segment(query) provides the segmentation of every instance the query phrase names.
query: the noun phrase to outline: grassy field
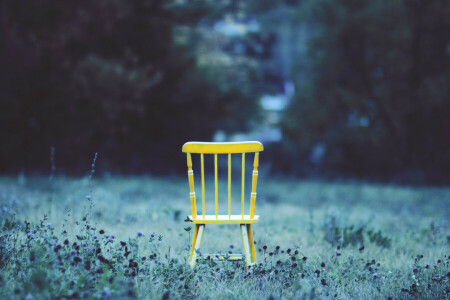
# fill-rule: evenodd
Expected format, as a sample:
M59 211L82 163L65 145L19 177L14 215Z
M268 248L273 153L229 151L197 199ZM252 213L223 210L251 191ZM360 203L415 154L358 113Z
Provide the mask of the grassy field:
M262 219L254 228L259 264L249 269L239 263L200 260L193 272L186 264L192 224L183 221L190 212L187 178L115 177L94 178L91 182L88 178L21 178L3 177L0 181L1 232L0 237L0 299L98 298L109 299L141 298L148 299L196 298L231 299L312 299L316 298L343 299L450 299L449 273L450 253L450 189L409 187L351 182L336 183L260 178L256 212ZM239 226L207 226L200 252L242 253ZM226 187L220 186L220 212L226 212ZM206 192L208 211L213 211L213 193L210 188ZM233 205L239 208L238 199Z

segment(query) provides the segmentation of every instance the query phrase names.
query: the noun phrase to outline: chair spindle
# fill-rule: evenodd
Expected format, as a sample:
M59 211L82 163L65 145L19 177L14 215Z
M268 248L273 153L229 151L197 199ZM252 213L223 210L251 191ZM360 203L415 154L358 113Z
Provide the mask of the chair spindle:
M201 153L201 168L202 186L202 209L203 219L205 219L205 191L204 174L204 155L205 154Z
M214 154L215 166L215 205L216 219L218 219L218 173L217 158L217 154Z
M242 153L242 180L241 197L241 216L243 220L244 214L244 209L245 191L245 153Z
M231 153L229 153L228 156L228 214L230 220L231 218Z

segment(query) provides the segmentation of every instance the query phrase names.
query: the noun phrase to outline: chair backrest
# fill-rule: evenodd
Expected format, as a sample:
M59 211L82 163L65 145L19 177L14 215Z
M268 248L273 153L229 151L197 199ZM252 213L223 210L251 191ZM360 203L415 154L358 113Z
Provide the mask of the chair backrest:
M241 207L241 217L244 218L245 183L245 159L246 153L254 153L254 167L252 177L252 188L250 200L250 218L253 219L255 212L256 188L258 175L259 157L259 152L264 151L263 146L260 142L254 141L247 142L214 143L212 142L189 142L184 144L182 148L183 152L187 153L187 158L188 174L190 189L190 199L193 219L197 218L196 197L194 187L194 174L192 168L192 161L191 154L200 154L201 168L202 196L202 209L203 219L205 216L205 187L204 164L204 154L210 154L214 155L215 193L215 210L216 218L218 218L218 154L228 154L228 216L231 217L231 154L242 154L242 168Z

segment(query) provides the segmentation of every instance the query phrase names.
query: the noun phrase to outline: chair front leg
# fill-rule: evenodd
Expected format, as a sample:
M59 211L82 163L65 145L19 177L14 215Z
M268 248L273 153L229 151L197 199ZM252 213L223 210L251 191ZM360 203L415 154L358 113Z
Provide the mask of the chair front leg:
M190 252L188 259L188 263L190 263L192 259L192 256L194 251L195 245L197 238L199 226L198 224L195 224L194 232L193 234L192 241L191 245Z
M250 245L248 235L247 228L245 224L241 224L240 226L243 243L245 258L247 267L248 266L252 264L251 258Z
M205 229L205 225L202 224L202 225L196 225L196 227L198 226L198 230L194 247L192 250L191 259L189 263L192 269L194 268L196 263L197 257L197 250L200 248L203 234Z
M256 264L257 262L256 251L253 236L251 224L247 224L247 230L250 247L251 257L252 263Z

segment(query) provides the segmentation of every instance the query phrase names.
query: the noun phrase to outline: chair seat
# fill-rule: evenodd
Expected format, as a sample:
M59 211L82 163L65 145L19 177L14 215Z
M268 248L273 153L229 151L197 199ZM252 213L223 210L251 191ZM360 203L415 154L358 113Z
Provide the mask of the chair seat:
M255 214L254 218L250 218L250 215L244 215L242 219L242 215L218 215L216 219L216 215L205 215L205 218L203 218L203 215L197 215L197 217L195 220L190 214L189 218L193 223L198 224L253 224L258 222L259 220L259 216Z

